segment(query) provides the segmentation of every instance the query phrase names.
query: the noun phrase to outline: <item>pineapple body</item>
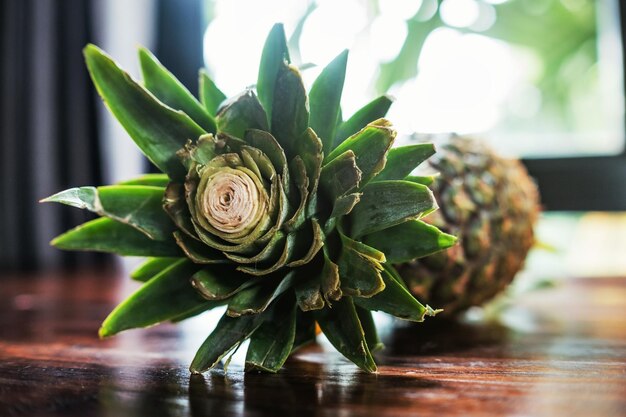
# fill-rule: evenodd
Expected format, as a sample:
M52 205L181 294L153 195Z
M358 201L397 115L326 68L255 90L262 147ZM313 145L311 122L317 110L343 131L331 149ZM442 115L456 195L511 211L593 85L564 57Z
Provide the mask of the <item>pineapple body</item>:
M425 303L444 310L442 315L454 315L472 306L479 305L492 298L506 287L522 267L528 252L534 242L533 227L540 211L538 189L520 161L500 157L481 141L454 136L446 139L445 144L439 145L437 155L429 161L431 167L439 173L431 186L441 209L429 216L426 221L459 238L457 245L445 251L407 263L396 265L397 270L405 280L412 294Z

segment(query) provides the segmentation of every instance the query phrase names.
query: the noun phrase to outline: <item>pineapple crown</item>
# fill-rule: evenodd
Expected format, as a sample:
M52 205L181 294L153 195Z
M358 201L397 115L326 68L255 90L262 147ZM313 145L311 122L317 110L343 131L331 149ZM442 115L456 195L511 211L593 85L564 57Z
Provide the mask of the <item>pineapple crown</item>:
M392 101L386 96L379 97L343 121L340 106L348 55L346 50L325 67L307 94L298 69L291 65L283 27L279 23L272 28L264 47L256 86L228 100L204 71L200 72L200 102L146 49L139 49L143 86L136 82L99 48L89 44L84 51L89 72L101 97L144 154L162 171L110 186L73 188L44 199L92 211L103 216L58 236L51 244L61 249L102 251L149 258L132 273L132 278L145 283L106 318L99 332L103 338L124 330L188 318L224 304L228 310L199 349L191 365L191 372L207 371L246 340L250 339L245 368L276 372L294 350L315 340L317 322L329 340L341 353L367 372L377 371L371 352L381 346L370 311L379 310L403 319L418 321L436 312L414 299L391 264L422 257L452 246L457 239L418 219L438 207L431 192L418 177L409 176L415 167L434 153L433 145L423 144L391 148L396 133L384 116Z

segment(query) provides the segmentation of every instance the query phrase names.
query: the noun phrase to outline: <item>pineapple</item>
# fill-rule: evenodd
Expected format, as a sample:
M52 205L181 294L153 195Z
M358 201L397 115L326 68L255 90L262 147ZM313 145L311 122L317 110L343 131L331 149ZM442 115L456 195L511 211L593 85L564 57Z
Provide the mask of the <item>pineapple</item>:
M444 317L454 315L472 306L480 305L504 289L522 267L527 254L534 242L533 228L540 210L537 187L520 161L501 158L483 143L474 139L452 136L444 140L435 157L427 163L440 174L433 177L423 177L423 181L432 188L441 209L426 219L430 223L459 238L459 244L445 251L421 259L394 265L406 282L412 294L421 300L442 309Z
M200 101L196 98L144 48L139 53L144 85L137 83L101 50L90 44L84 51L89 72L101 97L144 154L163 172L108 186L71 188L44 199L92 211L102 216L54 239L52 244L60 249L105 251L127 256L143 256L149 259L132 273L132 278L145 283L106 318L99 332L103 338L123 331L169 321L177 322L219 306L227 306L226 312L193 358L190 370L196 374L211 369L249 338L245 369L277 373L289 355L301 346L316 339L316 323L339 352L367 372L377 371L371 352L381 347L371 313L374 309L414 322L437 312L412 296L392 265L438 252L454 245L457 239L420 220L438 207L430 189L409 173L435 152L431 143L392 148L396 132L384 116L391 102L386 96L374 100L345 121L341 117L340 103L348 55L345 50L324 69L307 94L298 70L290 64L283 25L275 25L264 46L256 89L249 89L228 100L206 73L200 74Z

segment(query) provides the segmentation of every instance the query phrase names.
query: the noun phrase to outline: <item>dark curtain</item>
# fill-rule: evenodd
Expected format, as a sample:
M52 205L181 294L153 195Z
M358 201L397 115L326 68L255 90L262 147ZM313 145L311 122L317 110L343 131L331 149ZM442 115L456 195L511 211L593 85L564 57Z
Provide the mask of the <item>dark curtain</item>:
M94 95L83 61L81 51L84 45L92 40L92 29L89 20L91 4L88 0L1 0L0 5L0 229L0 267L3 271L79 265L104 258L93 254L80 254L59 251L48 246L50 239L63 231L87 220L90 215L81 210L49 204L37 204L38 200L55 192L74 186L100 184L102 180Z
M77 267L110 259L97 254L65 252L50 247L48 243L55 236L94 217L85 211L53 204L37 204L39 199L70 187L101 184L103 175L99 145L96 106L97 98L84 65L81 49L94 38L93 19L97 19L91 0L1 0L0 8L0 272L60 267ZM160 59L192 92L197 93L197 71L202 65L202 43L204 26L202 8L204 0L157 0L156 52Z
M158 0L157 7L156 54L161 62L196 96L198 92L198 70L204 66L203 57L203 38L205 27L203 12L203 0Z
M203 13L203 0L157 0L156 21L155 53L160 61L197 97L198 91L198 70L204 66L203 55L203 34L206 26ZM159 172L156 167L146 160L146 169L151 172Z

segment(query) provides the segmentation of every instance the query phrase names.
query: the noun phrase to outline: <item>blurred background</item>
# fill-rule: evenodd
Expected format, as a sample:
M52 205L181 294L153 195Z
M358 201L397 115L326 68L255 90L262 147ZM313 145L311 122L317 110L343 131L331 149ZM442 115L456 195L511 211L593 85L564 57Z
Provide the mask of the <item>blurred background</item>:
M102 47L137 79L136 46L145 44L192 92L197 93L197 69L204 66L220 88L229 96L254 83L264 37L275 22L284 22L294 63L302 67L305 81L311 83L323 66L345 48L351 49L342 108L349 115L363 103L385 92L396 98L389 114L400 133L399 143L410 140L411 134L452 132L481 136L504 155L522 158L539 185L546 211L538 227L539 248L531 254L526 273L540 279L556 279L568 276L625 275L626 219L626 167L624 109L623 7L618 0L318 0L3 0L0 4L0 132L0 266L3 271L48 270L111 262L112 258L90 254L63 253L48 246L50 238L86 220L88 215L77 209L37 204L39 199L69 187L117 182L152 169L97 97L83 64L81 49L90 41Z

